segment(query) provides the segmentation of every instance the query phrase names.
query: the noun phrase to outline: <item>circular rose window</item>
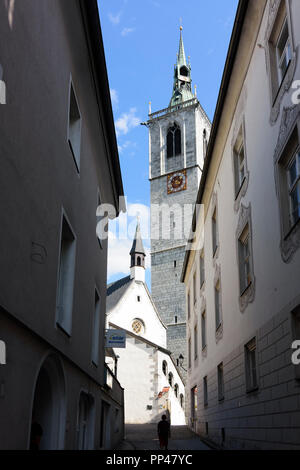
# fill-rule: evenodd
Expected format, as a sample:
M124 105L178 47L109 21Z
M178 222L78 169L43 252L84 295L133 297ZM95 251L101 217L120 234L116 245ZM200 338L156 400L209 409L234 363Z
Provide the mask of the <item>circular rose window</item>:
M136 319L135 319L132 324L132 329L135 334L141 334L143 330L143 324L140 320Z

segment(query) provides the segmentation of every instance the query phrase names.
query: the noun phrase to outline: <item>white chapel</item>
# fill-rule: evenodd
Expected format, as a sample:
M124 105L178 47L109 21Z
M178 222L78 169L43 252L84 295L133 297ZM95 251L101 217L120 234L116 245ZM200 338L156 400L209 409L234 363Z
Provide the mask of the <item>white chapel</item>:
M130 252L130 275L108 285L107 294L107 314L106 325L108 329L123 329L126 333L126 349L115 349L114 353L117 358L117 376L121 385L125 390L125 423L145 423L158 422L162 414L167 414L172 425L185 425L184 401L185 397L183 380L171 357L171 353L167 348L167 328L160 318L145 282L145 253L138 221L132 248ZM107 357L108 365L111 359Z

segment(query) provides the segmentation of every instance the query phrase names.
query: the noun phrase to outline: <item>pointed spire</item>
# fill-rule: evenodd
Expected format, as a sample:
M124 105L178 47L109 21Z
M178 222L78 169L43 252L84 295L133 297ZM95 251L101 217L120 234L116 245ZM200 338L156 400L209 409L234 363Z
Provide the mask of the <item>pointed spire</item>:
M172 97L169 106L179 105L183 102L193 99L194 97L191 87L191 70L190 63L191 62L187 63L185 53L182 34L182 26L180 26L180 31L179 50L177 54L177 61L174 70L174 80Z
M143 245L140 229L140 223L138 217L137 225L132 247L130 253L130 261L131 259L130 268L130 278L136 281L140 281L145 282L145 255L146 257L145 251Z
M131 247L130 255L132 256L137 253L139 254L143 254L145 257L145 251L143 245L140 229L140 222L138 217L137 224L135 235L133 242L132 249Z
M187 64L185 54L184 47L182 35L182 26L180 26L180 37L179 46L179 50L177 58L177 65L180 67L184 65L187 66Z

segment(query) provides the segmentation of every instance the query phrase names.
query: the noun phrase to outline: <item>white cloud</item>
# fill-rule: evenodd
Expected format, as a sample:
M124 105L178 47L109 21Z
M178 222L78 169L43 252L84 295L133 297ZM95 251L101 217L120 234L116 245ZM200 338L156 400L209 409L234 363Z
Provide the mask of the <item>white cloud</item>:
M119 117L115 123L116 131L118 136L122 134L125 135L133 128L138 126L141 122L141 118L137 116L136 115L136 108L131 108L128 113L124 113Z
M127 276L130 272L130 255L129 255L132 245L133 241L130 239L123 240L118 239L109 231L108 246L108 273L107 271L108 281L111 276L115 275L120 274L120 278L122 275ZM146 269L150 269L150 249L148 245L147 246L147 241L143 240L146 256L145 260L146 264Z
M123 27L121 34L122 36L126 36L131 33L135 31L135 28L131 28L125 27L124 29Z
M113 275L118 274L128 275L130 267L129 260L129 254L132 244L132 240L120 240L115 238L111 232L109 232L108 247L108 279Z
M132 157L135 153L136 152L132 150L137 147L137 144L136 143L129 140L127 140L123 143L119 143L118 145L118 149L120 154L127 150L127 154L131 149L130 154Z
M108 17L110 21L113 25L118 25L120 22L122 12L120 11L115 15L111 14L113 13L108 13Z
M109 223L108 242L108 280L111 276L118 275L128 275L130 271L130 258L129 253L131 249L137 221L137 215L141 216L140 217L141 233L146 254L146 269L150 269L150 245L149 232L150 208L144 204L138 203L127 203L127 214L122 213L120 216Z
M107 274L108 282L110 282L110 278L115 275L120 275L120 277L129 275L130 271L130 257L129 253L131 249L132 245L132 240L109 240L108 247L108 270ZM145 257L146 265L146 269L150 269L150 249L145 246L146 258Z
M111 97L112 105L117 106L119 101L118 94L116 90L114 89L110 89L110 93Z

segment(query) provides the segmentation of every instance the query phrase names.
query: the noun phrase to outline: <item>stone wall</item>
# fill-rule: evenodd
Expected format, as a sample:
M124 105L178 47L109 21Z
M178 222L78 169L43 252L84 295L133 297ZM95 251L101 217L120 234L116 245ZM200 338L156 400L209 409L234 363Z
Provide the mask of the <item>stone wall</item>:
M249 337L256 336L257 343L258 375L259 386L257 391L247 393L245 379L245 361L244 344L241 344L223 359L224 375L224 400L220 402L218 396L217 369L210 370L207 375L208 383L208 405L204 407L203 386L202 377L199 378L198 391L197 432L201 435L206 435L217 443L231 449L300 449L300 383L295 378L295 371L291 361L291 349L292 337L290 313L287 308L276 315L262 327L258 330L249 332ZM189 407L190 400L186 399Z

